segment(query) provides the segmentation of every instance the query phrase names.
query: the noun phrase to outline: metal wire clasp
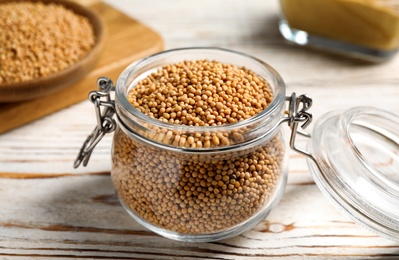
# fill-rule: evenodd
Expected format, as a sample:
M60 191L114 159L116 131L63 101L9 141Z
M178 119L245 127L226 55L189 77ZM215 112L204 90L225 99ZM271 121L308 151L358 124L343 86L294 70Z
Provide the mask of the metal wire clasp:
M298 130L299 124L302 129L306 129L312 121L312 114L309 113L308 110L312 105L312 99L305 95L296 96L296 93L292 93L292 96L288 96L284 99L289 103L288 111L288 115L281 120L280 123L287 122L291 129L290 142L290 146L292 150L309 157L316 162L314 155L309 152L304 150L297 147L295 143L297 134L302 135L306 137L311 137L310 134L304 132L299 129Z
M115 88L111 79L105 77L101 77L97 80L97 84L99 88L99 91L91 91L89 94L89 99L94 105L95 110L96 114L97 124L93 131L87 138L80 150L79 154L74 163L74 168L77 168L83 161L83 166L87 166L89 160L92 152L96 145L98 144L105 134L113 132L115 130L116 124L115 120L112 118L115 113L115 101L110 98L111 91L115 91Z

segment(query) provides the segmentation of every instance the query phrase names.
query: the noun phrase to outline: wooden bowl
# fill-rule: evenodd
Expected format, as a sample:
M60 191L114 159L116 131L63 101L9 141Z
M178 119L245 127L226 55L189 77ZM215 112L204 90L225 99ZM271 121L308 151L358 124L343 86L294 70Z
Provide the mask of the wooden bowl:
M22 101L41 97L55 92L65 88L73 84L81 79L93 69L99 59L104 43L104 23L100 16L88 8L74 2L63 0L32 0L32 2L53 3L61 4L74 12L87 18L93 27L96 40L94 47L91 50L85 57L66 69L48 76L23 82L14 83L0 84L0 102L2 103ZM0 3L11 2L10 0L0 0Z

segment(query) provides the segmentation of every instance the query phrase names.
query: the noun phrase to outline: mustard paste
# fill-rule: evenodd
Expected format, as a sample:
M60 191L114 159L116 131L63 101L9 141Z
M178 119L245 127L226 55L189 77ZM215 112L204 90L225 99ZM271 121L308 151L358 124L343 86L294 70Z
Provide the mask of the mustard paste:
M376 49L387 50L399 49L399 5L393 6L392 1L376 0L280 0L282 10L285 18L291 27L300 30L305 31L311 34Z

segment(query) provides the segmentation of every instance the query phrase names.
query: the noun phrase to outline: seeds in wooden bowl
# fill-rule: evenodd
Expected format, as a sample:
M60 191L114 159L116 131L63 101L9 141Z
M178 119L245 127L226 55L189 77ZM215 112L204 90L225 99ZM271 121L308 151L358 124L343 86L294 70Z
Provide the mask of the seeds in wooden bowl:
M166 123L172 127L166 128L145 124L142 130L137 131L138 136L125 132L120 127L115 132L113 146L113 162L112 177L119 196L126 207L141 219L153 225L182 234L207 234L226 230L246 221L261 211L274 196L276 188L281 180L285 149L279 133L267 138L255 145L245 145L249 137L245 132L257 133L249 127L225 131L218 128L250 119L265 110L274 98L267 82L248 69L214 61L194 60L165 66L138 82L128 95L130 103L145 115ZM198 131L187 131L179 129L180 125L197 127ZM233 147L235 144L240 146L218 152L217 149ZM154 143L163 145L164 150ZM186 152L185 148L192 149Z
M41 2L10 2L0 3L0 85L27 81L48 76L64 70L85 57L95 44L95 38L93 28L87 18L77 14L60 4L54 3L45 4Z

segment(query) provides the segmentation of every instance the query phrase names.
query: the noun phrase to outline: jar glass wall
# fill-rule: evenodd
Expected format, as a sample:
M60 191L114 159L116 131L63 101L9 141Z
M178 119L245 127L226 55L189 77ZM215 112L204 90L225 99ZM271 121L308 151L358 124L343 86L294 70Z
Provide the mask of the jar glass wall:
M279 124L280 120L284 115L285 86L280 76L271 67L259 60L243 54L219 49L205 49L198 48L174 50L160 53L132 64L119 77L116 88L116 106L118 118L118 126L114 136L112 155L113 162L112 177L116 190L122 204L133 218L154 232L173 239L187 241L209 241L222 239L236 235L250 229L261 221L279 201L284 191L287 175L287 156L286 145ZM127 95L140 79L164 65L186 60L197 60L200 59L216 60L223 63L232 64L252 70L269 83L274 98L270 105L258 114L248 119L231 124L216 126L191 126L166 123L143 114L128 102ZM211 139L213 145L205 145Z

